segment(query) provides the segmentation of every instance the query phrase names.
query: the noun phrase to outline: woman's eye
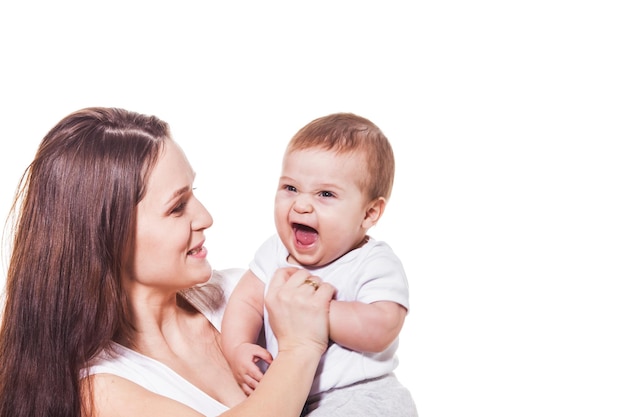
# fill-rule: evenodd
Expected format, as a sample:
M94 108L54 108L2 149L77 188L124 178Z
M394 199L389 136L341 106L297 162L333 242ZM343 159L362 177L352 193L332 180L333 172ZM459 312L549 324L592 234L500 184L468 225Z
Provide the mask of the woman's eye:
M184 201L182 202L181 202L172 209L171 213L176 214L174 213L179 213L183 212L188 202Z

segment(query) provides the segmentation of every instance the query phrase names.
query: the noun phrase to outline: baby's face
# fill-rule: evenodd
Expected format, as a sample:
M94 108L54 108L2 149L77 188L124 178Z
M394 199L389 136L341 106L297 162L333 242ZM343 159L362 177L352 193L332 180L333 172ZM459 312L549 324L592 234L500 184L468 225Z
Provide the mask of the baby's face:
M338 154L332 151L317 149L308 149L295 151L285 155L279 184L275 199L275 222L279 236L291 255L290 260L302 265L319 267L328 264L349 251L361 245L370 226L365 221L368 203L362 189L366 173L364 156L357 154Z

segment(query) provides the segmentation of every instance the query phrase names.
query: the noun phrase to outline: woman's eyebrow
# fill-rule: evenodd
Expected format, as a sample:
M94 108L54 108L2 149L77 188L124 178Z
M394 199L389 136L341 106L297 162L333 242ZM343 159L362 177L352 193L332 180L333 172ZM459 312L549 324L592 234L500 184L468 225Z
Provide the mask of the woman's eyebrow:
M169 199L166 202L166 204L168 204L179 197L187 192L191 189L189 186L185 186L173 192Z
M191 190L191 186L184 186L174 191L170 197L166 202L166 204L168 204L182 195L190 191ZM195 170L193 173L193 179L195 179L196 175Z

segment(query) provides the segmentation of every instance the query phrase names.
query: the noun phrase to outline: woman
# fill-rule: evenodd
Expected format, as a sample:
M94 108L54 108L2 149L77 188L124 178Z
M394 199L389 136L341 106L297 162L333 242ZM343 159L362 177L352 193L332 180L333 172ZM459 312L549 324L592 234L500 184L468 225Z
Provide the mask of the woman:
M247 398L229 370L220 347L220 320L225 298L218 279L232 287L233 270L228 274L213 274L204 245L204 230L212 225L211 216L193 194L194 173L181 148L171 139L167 123L155 118L119 109L88 108L66 116L46 135L23 179L13 210L18 213L7 279L6 300L0 337L0 417L78 416L299 416L319 361L328 344L328 310L333 288L302 271L279 270L271 284L266 302L279 338L280 349L255 392Z

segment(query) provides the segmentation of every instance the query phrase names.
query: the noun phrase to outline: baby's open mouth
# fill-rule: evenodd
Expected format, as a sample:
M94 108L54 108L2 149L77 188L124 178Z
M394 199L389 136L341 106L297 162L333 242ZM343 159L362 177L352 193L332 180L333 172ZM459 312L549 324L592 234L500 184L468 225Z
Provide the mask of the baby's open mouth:
M294 232L295 238L298 244L306 246L310 245L316 242L318 237L318 232L314 229L308 226L301 224L295 223L291 225Z

